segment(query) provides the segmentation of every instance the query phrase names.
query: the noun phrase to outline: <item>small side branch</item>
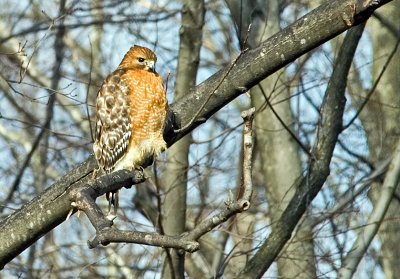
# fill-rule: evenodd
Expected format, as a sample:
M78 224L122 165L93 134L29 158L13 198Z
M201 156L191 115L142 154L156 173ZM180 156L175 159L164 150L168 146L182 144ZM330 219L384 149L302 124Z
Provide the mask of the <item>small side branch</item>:
M199 242L193 241L180 237L173 236L161 235L157 233L141 232L120 230L116 228L107 228L109 229L104 229L98 232L96 236L92 241L88 241L89 247L93 248L99 245L99 244L106 245L112 242L119 243L134 243L154 246L172 248L185 250L187 252L196 252L199 248Z
M107 245L110 243L133 243L170 248L179 249L188 252L196 252L199 248L198 239L236 214L245 211L249 209L252 192L252 180L251 176L252 164L253 142L252 125L255 109L252 108L242 113L242 118L244 119L243 140L244 147L243 158L243 194L236 200L227 200L225 209L209 218L204 220L192 230L179 236L173 236L161 235L157 233L141 232L120 230L112 226L114 223L105 216L95 201L98 196L107 192L113 191L128 185L115 183L119 178L126 182L122 178L129 173L122 171L107 176L103 176L96 180L92 183L90 182L83 187L75 189L70 193L73 206L78 210L84 211L96 231L96 235L93 240L88 241L89 248L94 248L100 245ZM145 177L138 175L133 177L133 183L140 183ZM114 182L110 184L110 180Z
M250 201L253 189L252 180L251 178L252 168L253 140L253 122L255 109L254 107L241 113L241 117L242 117L244 121L243 142L243 173L243 190L242 201ZM250 202L248 202L248 206L250 206ZM244 209L247 210L248 208Z
M225 80L232 70L236 64L237 62L248 49L243 49L239 54L233 61L225 73L215 87L208 96L204 103L203 103L187 124L182 127L178 129L174 130L174 133L184 133L190 129L193 124L197 121L197 122L202 123L206 121L206 119L204 118L199 118L203 110L211 99L215 94ZM245 87L240 90L244 92L247 91L247 87L246 89Z
M82 211L86 214L96 231L100 231L104 228L108 228L112 226L112 220L107 219L95 201L100 196L108 192L114 192L122 188L122 187L129 188L133 185L141 183L146 179L142 171L129 172L124 170L125 171L120 171L94 179L87 178L85 183L80 184L69 190L69 195L72 208L67 218L68 219L73 212L74 209Z

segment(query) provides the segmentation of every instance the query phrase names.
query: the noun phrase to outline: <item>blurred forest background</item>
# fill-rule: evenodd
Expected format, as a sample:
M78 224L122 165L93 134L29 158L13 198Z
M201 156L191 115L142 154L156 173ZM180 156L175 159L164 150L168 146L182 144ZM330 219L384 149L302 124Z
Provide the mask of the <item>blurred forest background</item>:
M0 0L0 219L4 218L41 193L92 153L94 100L104 78L115 69L125 53L134 44L145 46L155 51L158 57L156 69L166 82L170 104L184 96L189 90L235 59L243 48L253 48L324 2L303 0L147 1L108 0L80 1ZM295 191L294 183L307 171L311 158L309 152L316 140L322 105L333 69L344 61L336 59L346 34L342 34L303 56L266 79L216 113L212 118L167 150L152 167L146 170L151 178L144 183L122 191L116 226L127 229L179 235L218 210L231 195L235 196L241 184L242 121L240 113L252 106L256 107L253 170L254 193L250 210L234 217L200 239L201 250L183 257L178 252L162 248L133 244L114 244L89 250L86 243L94 234L94 230L84 214L73 216L31 246L1 270L0 278L236 278L271 232L271 226L281 215ZM294 234L262 278L338 278L397 278L400 273L400 190L385 196L389 162L396 154L400 131L400 52L397 48L400 40L400 1L396 0L378 9L367 22L356 51L347 78L346 97L347 101L343 117L343 129L337 141L330 165L330 175L298 224ZM346 275L344 269L357 257L362 261ZM369 224L381 224L378 232L368 232ZM106 209L105 197L96 200ZM362 238L373 238L371 244ZM354 254L361 247L361 254Z

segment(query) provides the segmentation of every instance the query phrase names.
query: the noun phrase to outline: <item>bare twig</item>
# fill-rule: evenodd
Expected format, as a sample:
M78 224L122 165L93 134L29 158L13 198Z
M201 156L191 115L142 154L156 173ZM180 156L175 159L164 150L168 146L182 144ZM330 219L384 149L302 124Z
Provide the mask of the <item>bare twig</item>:
M46 129L42 129L36 137L32 145L30 150L26 156L22 165L18 172L12 185L7 196L2 202L4 204L8 204L11 200L14 194L17 190L20 184L20 182L25 172L25 171L28 167L34 152L35 152L39 145L39 143L45 133ZM1 206L0 211L1 213L5 208L6 207L2 207Z
M392 51L389 55L386 62L383 66L375 82L362 103L358 109L356 113L349 122L345 125L344 124L343 130L345 130L350 127L355 120L356 120L363 109L370 99L372 95L376 90L377 87L379 83L389 64L396 53L399 45L400 43L400 37L399 37Z
M52 20L52 23L46 28L47 30L41 39L36 43L32 53L30 57L28 58L27 63L25 67L21 64L20 74L20 78L19 82L20 84L23 80L26 74L28 68L33 57L34 57L35 53L39 47L42 41L44 41L47 36L48 36L48 32L52 29L54 25L56 20ZM65 28L61 28L57 31L60 32L64 32L65 30Z
M106 14L100 19L84 22L72 23L68 24L64 23L57 24L56 25L54 21L51 28L57 29L61 28L65 28L69 30L85 27L109 24L112 25L116 25L128 22L132 22L133 20L136 22L156 22L165 20L175 16L177 12L172 12L158 17L150 18L147 16L142 16L140 17L136 14L125 15L125 17L121 19L115 18L115 15L110 15ZM32 33L46 30L50 29L47 24L48 21L43 21L38 23L19 32L10 35L0 39L0 44L3 44L13 38L23 36Z
M26 40L22 45L19 41L18 45L18 49L16 51L6 52L0 52L0 55L8 55L12 56L16 55L27 56L26 51L25 53L25 49L27 42Z
M96 235L94 239L88 242L89 248L94 248L100 244L107 245L112 242L140 243L141 244L158 246L163 247L170 247L184 250L189 252L193 252L197 250L199 246L198 242L190 241L183 241L176 237L167 236L156 233L139 232L129 231L123 231L116 228L112 227L113 222L111 220L107 219L99 207L95 202L95 198L100 194L92 187L88 186L86 188L74 190L71 194L74 201L72 204L76 209L84 211L93 226L96 230Z
M347 206L357 197L362 193L367 190L371 183L378 180L387 172L389 164L392 160L393 156L391 156L385 160L378 165L368 176L364 178L356 191L352 191L344 194L344 195L334 207L321 215L315 218L311 218L310 221L311 222L310 227L314 227L320 223L333 216L343 211L343 209Z
M241 51L246 51L246 47L249 36L251 29L252 25L251 22L248 26L246 34L243 42L241 46Z
M307 154L309 158L314 158L311 156L313 156L311 152L310 151L291 130L280 116L271 103L262 86L260 85L258 85L258 87L262 93L265 99L267 104L270 108L272 112L284 128L297 143L303 151Z
M242 170L243 178L243 192L240 198L244 201L247 201L247 205L250 206L250 202L252 194L253 188L251 176L252 165L253 143L253 126L252 128L255 110L255 109L254 107L241 113L241 117L244 119L243 138L243 172Z
M90 114L89 110L88 101L92 79L93 61L93 47L91 41L89 37L90 49L90 63L89 74L89 78L87 86L85 101L85 105L86 111L87 116L89 125L91 138L92 142L94 142L94 136Z
M197 118L215 93L224 81L231 71L236 64L236 63L247 50L248 49L243 49L240 53L233 61L230 66L215 87L208 96L207 98L194 115L187 123L187 124L179 129L173 131L176 133L185 133L187 129L189 129L195 121L205 122L205 119L197 119Z
M329 174L329 166L338 137L342 129L342 121L345 104L345 92L348 74L354 54L365 25L363 24L352 29L347 33L337 58L333 72L327 87L321 109L321 119L317 131L316 141L312 150L315 160L311 160L306 175L297 181L295 187L296 191L286 208L277 222L273 223L271 227L272 231L268 238L260 247L252 258L250 259L240 277L246 279L260 278L274 261L284 246L291 237L293 231L307 207L320 190Z
M380 190L380 197L375 205L366 225L358 232L356 240L343 262L342 266L340 269L338 278L345 279L351 279L358 265L361 260L382 223L383 219L392 199L396 189L400 181L400 141L398 141L393 158L390 162L384 182Z
M46 111L46 117L44 122L39 133L36 137L32 145L31 149L27 155L15 179L8 195L7 194L6 202L10 201L14 193L18 188L21 180L23 176L31 161L32 156L39 146L39 144L44 137L45 141L45 145L44 152L47 152L48 142L46 137L50 128L50 124L53 117L54 106L55 100L55 95L50 91L48 91L49 97L47 106ZM63 45L62 40L65 33L65 29L59 29L56 35L56 39L54 44L56 52L56 56L52 80L51 83L51 88L57 88L60 78L60 73L61 65L63 58ZM21 78L21 82L30 62L33 57L34 53L29 59L25 68L22 76L22 72L20 72ZM35 52L39 46L40 42L48 35L46 34L37 44L33 52ZM61 1L60 6L60 11L62 11L64 7L65 1ZM45 154L43 157L46 158Z
M162 247L166 247L185 250L187 252L196 252L199 248L199 243L195 241L188 240L183 238L163 235L156 233L141 232L129 231L125 231L119 230L115 228L109 228L109 229L100 231L94 240L89 242L90 248L94 248L99 244L107 244L111 242L116 242L133 243L156 246Z
M277 70L281 68L300 56L350 28L338 15L347 12L348 8L355 1L347 0L332 0L322 4L321 6L262 43L259 47L246 52L238 61L217 92L198 117L204 119L208 119L217 111L241 94ZM0 222L0 269L42 236L64 222L70 208L70 190L85 184L96 166L95 159L91 156L88 160L70 171L42 193ZM301 188L297 193L298 203L294 199L291 206L274 228L283 228L274 233L276 245L270 242L259 249L270 252L260 266L264 270L274 261L282 244L293 230L292 221L297 219L304 211L306 206L319 190L329 170L325 166L330 154L322 152L319 160L311 165L310 175L302 180L300 184ZM176 125L185 126L197 110L204 102L210 92L225 74L229 65L190 91L187 95L176 102L170 109L175 114ZM371 13L381 6L391 2L391 0L382 0L377 7L365 7L360 4L352 15L356 24L366 21ZM132 186L132 173L119 173L111 174L110 184L116 183L113 178ZM165 139L170 146L200 124L195 122L186 132L178 133L173 133ZM35 69L31 66L27 73L39 84L49 86L47 80ZM329 141L319 141L324 145L318 148L322 151L326 149L326 145L331 145ZM81 126L83 122L68 110L66 110ZM25 237L10 238L10 233L17 233ZM13 57L12 63L20 62L21 57ZM8 51L6 47L0 43L0 51ZM342 119L336 113L332 112L334 117ZM328 129L330 125L325 125L323 129ZM307 38L305 44L301 38ZM256 273L263 272L258 269ZM35 212L34 217L30 212ZM344 83L344 77L340 82ZM248 265L247 270L252 267Z
M89 181L84 187L77 188L70 192L73 207L79 210L84 211L93 226L96 230L96 235L94 239L89 242L89 247L93 248L99 245L106 245L112 242L116 242L137 243L147 245L158 246L168 248L182 249L187 252L193 252L199 249L198 239L202 236L238 213L245 211L249 209L252 192L252 180L251 175L253 146L252 123L254 116L255 108L252 108L242 113L244 124L243 134L244 138L243 167L243 195L235 201L230 200L227 204L227 208L209 218L204 220L192 230L179 236L169 236L156 233L125 231L112 227L113 222L107 219L95 202L95 199L100 195L106 192L118 189L119 188L110 189L105 180L109 179L106 175L93 182ZM139 176L135 183L140 182L144 177L142 172L142 177ZM101 183L105 187L98 187ZM115 184L114 187L119 187ZM119 185L120 188L124 185Z

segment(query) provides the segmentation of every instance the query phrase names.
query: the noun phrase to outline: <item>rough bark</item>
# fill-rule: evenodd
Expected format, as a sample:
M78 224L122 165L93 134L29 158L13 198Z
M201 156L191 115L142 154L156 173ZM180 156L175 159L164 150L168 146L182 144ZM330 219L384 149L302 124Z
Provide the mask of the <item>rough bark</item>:
M256 125L257 150L261 157L261 162L271 217L271 223L275 222L280 216L293 195L294 191L293 185L301 175L301 165L299 151L299 146L287 129L293 131L293 118L290 106L290 91L286 83L284 72L279 71L267 78L251 89L252 103L257 111L255 119ZM236 24L241 44L248 37L247 45L251 48L255 47L260 43L280 31L280 5L282 1L275 0L264 3L253 1L244 6L240 5L242 1L227 1ZM296 236L291 240L277 261L279 278L316 278L316 271L311 228L304 223L297 231ZM247 223L241 222L244 232L248 233L246 227L250 228ZM268 103L274 103L274 112L269 108ZM240 262L233 264L240 272ZM231 261L241 261L238 257ZM275 116L273 112L278 113L279 119ZM248 28L251 23L251 29L249 33Z
M372 6L359 4L359 1L337 1L327 2L264 42L258 47L245 53L235 60L235 65L226 67L192 90L184 97L172 106L172 110L175 116L175 131L167 131L166 138L169 146L205 121L219 109L266 77L312 49L353 26L366 20L374 10L391 1L389 0L381 1L378 5ZM5 219L0 222L0 265L2 267L46 233L64 221L70 209L70 198L68 194L72 188L87 184L95 165L92 157L85 162L64 176L48 189ZM265 253L265 247L270 248L269 244L276 240L276 244L271 249L271 256L264 261L268 263L275 258L281 247L290 236L291 232L305 209L308 198L316 195L319 190L315 185L321 184L326 177L327 171L325 165L327 158L324 144L329 144L330 134L323 134L316 149L321 152L321 157L310 166L311 171L318 171L322 176L311 177L307 185L300 183L298 189L287 210L283 213L282 222L277 223L279 235L271 235L270 242L262 246L261 254ZM118 172L110 176L109 184L113 183L112 179L119 181L118 187L129 186L135 173ZM27 74L39 84L43 78L27 69ZM11 49L2 43L0 51L7 53L15 53ZM20 65L20 57L16 55L8 57ZM99 186L95 186L94 191L98 191ZM102 190L97 195L104 194ZM333 117L339 116L333 113Z
M358 42L362 32L358 36L357 40L345 41L338 56L326 90L320 112L320 120L317 129L317 133L316 140L310 154L310 163L305 175L294 184L295 192L281 216L276 222L271 225L271 233L268 238L262 245L249 262L240 278L260 278L272 263L285 244L291 237L293 231L307 207L320 190L327 178L330 172L330 163L335 146L339 135L342 130L342 119L346 100L345 95L348 74ZM356 27L349 32L347 36L348 37L361 28Z

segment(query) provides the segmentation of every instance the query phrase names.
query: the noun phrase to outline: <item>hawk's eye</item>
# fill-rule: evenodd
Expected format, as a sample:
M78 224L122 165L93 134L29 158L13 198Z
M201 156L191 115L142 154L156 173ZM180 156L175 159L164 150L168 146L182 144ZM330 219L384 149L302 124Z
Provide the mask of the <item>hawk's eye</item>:
M140 62L144 62L146 60L143 58L138 58L139 63Z

